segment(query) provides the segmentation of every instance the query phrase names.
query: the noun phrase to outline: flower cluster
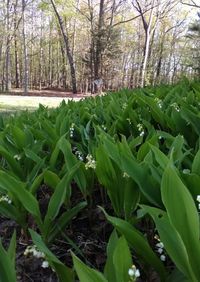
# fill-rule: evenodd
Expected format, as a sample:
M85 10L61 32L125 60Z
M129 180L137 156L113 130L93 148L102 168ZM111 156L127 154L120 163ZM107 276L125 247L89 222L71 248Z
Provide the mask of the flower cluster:
M107 129L105 125L103 123L101 126L104 131L108 130Z
M74 134L74 127L75 125L76 124L72 123L70 129L69 128L70 138L73 138Z
M133 124L131 123L131 119L129 118L125 119L128 121L129 125Z
M12 202L10 198L9 199L8 195L4 195L6 196L1 196L0 198L0 202L3 202L4 201L8 203L9 204L13 203Z
M44 258L45 256L46 255L42 252L38 251L38 250L35 245L31 246L28 246L24 252L25 257L26 256L30 254L32 254L34 257L39 258Z
M180 109L177 103L175 102L171 104L171 108L172 106L178 113L180 110Z
M198 208L200 211L200 194L199 196L198 194L196 199L198 203Z
M154 100L158 105L160 109L161 107L162 109L162 100L160 100L160 99L156 97Z
M126 101L124 104L123 102L122 109L125 110L126 109L128 105L127 105Z
M137 125L138 131L140 132L140 136L143 136L144 134L144 129L142 124L140 123L138 124Z
M76 149L75 154L80 161L84 161L84 157L83 153L78 150L77 151Z
M123 178L129 178L130 177L129 174L128 175L125 171L123 174Z
M157 247L156 251L160 256L160 260L162 261L166 261L166 256L164 254L164 245L158 238L159 241L156 245L156 249Z
M21 156L19 155L14 155L14 159L18 160L18 162L21 158Z
M87 169L92 168L92 169L96 169L96 162L93 158L91 154L89 154L86 156L87 162L85 165L86 170Z
M132 265L130 269L129 268L128 273L130 277L131 281L136 281L137 278L140 277L140 273L139 269L137 269L135 265Z
M190 174L192 172L188 169L183 169L183 174Z
M24 252L25 257L26 256L30 254L39 259L41 258L43 259L45 258L45 254L44 253L39 251L36 247L35 245L31 246L28 246ZM47 260L43 260L42 264L41 265L42 268L48 268L49 266L49 264Z

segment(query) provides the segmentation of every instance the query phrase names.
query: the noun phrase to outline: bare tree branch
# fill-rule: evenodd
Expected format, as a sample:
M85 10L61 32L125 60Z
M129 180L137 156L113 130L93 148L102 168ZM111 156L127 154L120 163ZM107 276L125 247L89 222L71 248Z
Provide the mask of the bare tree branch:
M181 0L181 4L193 7L198 8L200 8L200 4L199 6L195 1L191 0L191 3L183 2L185 1Z

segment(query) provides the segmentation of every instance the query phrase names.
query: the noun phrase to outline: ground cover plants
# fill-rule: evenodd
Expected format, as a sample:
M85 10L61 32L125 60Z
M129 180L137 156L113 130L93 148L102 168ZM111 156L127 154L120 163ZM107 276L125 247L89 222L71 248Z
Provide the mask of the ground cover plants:
M200 273L198 263L200 259L199 224L200 194L200 83L185 80L174 86L149 87L132 91L123 90L118 93L111 93L103 97L90 98L77 102L62 103L57 109L49 109L41 105L36 112L27 111L10 115L1 116L0 121L0 233L2 242L0 244L0 281L61 281L69 282L76 281L87 282L174 281L200 281Z

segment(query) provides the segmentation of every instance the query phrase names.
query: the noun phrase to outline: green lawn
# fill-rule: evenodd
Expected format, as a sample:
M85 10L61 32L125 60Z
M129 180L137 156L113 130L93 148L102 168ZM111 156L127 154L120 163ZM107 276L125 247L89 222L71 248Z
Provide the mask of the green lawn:
M0 111L3 112L9 112L28 109L29 110L34 110L38 108L39 104L42 104L51 108L56 107L64 100L67 102L67 101L72 98L53 97L26 97L18 96L4 95L0 95ZM74 100L78 100L81 98L73 98Z

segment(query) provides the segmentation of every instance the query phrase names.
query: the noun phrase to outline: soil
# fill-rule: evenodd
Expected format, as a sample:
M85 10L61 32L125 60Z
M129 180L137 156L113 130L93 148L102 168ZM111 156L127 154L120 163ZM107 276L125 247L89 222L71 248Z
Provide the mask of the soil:
M73 94L73 93L68 91L64 91L63 89L54 88L50 88L48 89L46 88L41 90L30 90L26 96L45 97L54 97L73 98L83 98L93 96L99 95L98 94L84 93L78 92L77 94ZM4 94L11 95L24 96L22 89L13 89L11 90L13 91L0 93L1 96L1 94L6 95Z
M49 247L52 252L68 267L72 267L72 263L71 250L84 262L91 267L103 272L106 260L106 249L108 240L113 229L111 225L108 223L103 214L98 207L99 205L104 207L111 216L113 212L110 201L102 194L102 190L98 186L93 189L92 202L88 201L88 206L81 211L71 222L70 224ZM13 221L1 216L0 219L0 237L2 240L4 247L7 248L14 230L16 230L17 234L16 264L17 274L17 282L59 282L59 281L55 273L49 268L45 269L41 267L42 263L42 259L34 258L32 255L24 256L24 252L27 246L31 246L32 242L30 236L24 236L23 232L20 226ZM45 215L49 200L52 193L50 188L44 185L42 185L36 195L40 205L41 215ZM71 205L72 207L85 200L76 185L72 185L72 190ZM158 276L151 268L147 270L148 275L148 279L144 279L143 275L136 282L161 282ZM148 236L146 237L152 236L151 231L148 235L149 230L154 230L154 227L143 228L146 223L143 225L137 228ZM38 231L31 217L29 226L36 231ZM142 269L144 266L140 265L133 251L134 262ZM150 243L155 246L155 241Z
M102 205L101 196L98 188L94 193L95 196L90 208L87 207L83 209L65 230L53 243L50 247L51 251L66 265L70 267L72 266L71 251L78 255L85 262L92 267L102 270L105 264L106 258L106 247L108 239L113 228L108 224L103 215L97 207L97 205ZM20 226L13 221L1 216L0 219L0 237L5 248L7 248L13 233L15 229L17 233L16 267L17 271L17 282L59 282L55 274L50 268L44 269L41 267L42 259L37 259L30 255L24 257L24 252L27 246L32 245L31 238L26 238ZM47 207L51 192L49 188L42 184L38 195L38 199L40 204L41 213L44 214ZM84 201L82 195L76 187L73 187L72 201L70 205L74 206L80 202ZM34 223L32 223L30 228L34 228ZM109 202L106 206L109 211ZM70 244L70 239L74 243ZM77 248L72 248L75 244Z

